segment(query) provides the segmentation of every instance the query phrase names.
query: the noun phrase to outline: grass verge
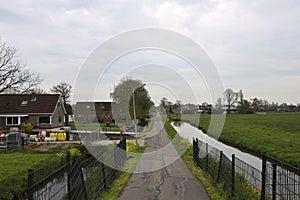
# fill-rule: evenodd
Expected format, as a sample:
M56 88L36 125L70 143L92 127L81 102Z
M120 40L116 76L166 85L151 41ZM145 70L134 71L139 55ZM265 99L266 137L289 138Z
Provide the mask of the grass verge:
M181 156L187 165L191 170L196 177L201 180L202 183L206 189L209 195L212 200L224 200L228 199L228 195L221 189L222 185L221 184L217 184L213 181L212 177L207 174L200 169L195 166L193 160L193 151L192 146L187 140L183 139L180 140L183 141L187 144L188 144L188 147L182 156ZM165 124L165 128L170 138L172 139L176 136L177 132L176 131L172 126L168 120Z

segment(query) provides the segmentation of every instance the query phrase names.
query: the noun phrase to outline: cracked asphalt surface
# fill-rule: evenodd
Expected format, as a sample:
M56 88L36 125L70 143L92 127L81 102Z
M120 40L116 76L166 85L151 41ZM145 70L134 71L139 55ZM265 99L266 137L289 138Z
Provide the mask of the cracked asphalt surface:
M195 199L204 200L210 200L209 196L201 181L197 179L179 156L175 148L170 142L168 135L164 129L160 118L158 116L154 121L154 126L152 130L152 135L145 139L145 151L141 158L137 164L135 170L124 189L121 195L118 199L121 200L156 200L160 199L165 200L170 199L175 200L180 199L191 200ZM168 144L169 144L167 149L162 151L160 150ZM171 162L171 165L166 164ZM159 167L161 166L167 166L165 167Z

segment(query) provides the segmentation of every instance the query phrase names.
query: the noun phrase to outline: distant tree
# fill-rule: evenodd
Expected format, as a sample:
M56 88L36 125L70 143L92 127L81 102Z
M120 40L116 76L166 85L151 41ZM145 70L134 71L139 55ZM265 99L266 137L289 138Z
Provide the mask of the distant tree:
M262 111L262 101L259 99L255 97L256 98L250 99L252 101L251 105L251 109L252 108L254 113L261 111Z
M237 95L238 95L238 107L237 105L238 112L243 114L244 112L245 114L244 108L244 104L243 106L244 100L243 102L244 99L243 98L244 96L242 90L240 90Z
M143 82L139 80L134 80L128 77L124 77L126 78L121 79L120 83L114 87L114 91L110 95L112 99L116 102L114 110L115 119L121 120L125 120L128 125L133 118L134 120L134 109L133 100L135 103L136 118L142 120L148 116L150 108L155 104L152 102L148 92L145 88ZM134 100L133 98L134 95Z
M25 92L27 94L47 94L47 91L39 87L35 87L35 88L30 89Z
M176 100L176 103L172 105L172 111L176 114L181 114L181 108L182 102L180 100Z
M213 109L213 113L218 114L222 114L223 113L223 109L222 100L221 98L218 98L216 103Z
M268 110L269 104L269 103L266 99L262 99L261 101L260 99L260 103L262 107L264 112Z
M172 114L173 112L173 103L170 101L165 97L164 96L161 100L160 106L165 109L163 110L168 114Z
M56 94L60 94L63 101L63 103L67 113L65 116L65 121L68 122L68 115L71 114L72 114L72 106L68 103L70 103L70 100L69 100L72 90L72 86L69 84L65 82L61 82L58 84L53 86L50 90L51 92Z
M25 68L25 66L17 56L17 52L16 48L7 45L0 40L0 93L24 93L40 84L41 80L39 77L39 74L34 73L29 70Z
M224 93L224 99L223 99L225 104L227 107L227 113L231 113L231 108L236 102L237 104L238 94L236 93L231 89L226 89Z
M243 99L242 105L243 105L242 109L242 113L245 114L253 114L253 110L251 104L251 102L247 101L249 100Z

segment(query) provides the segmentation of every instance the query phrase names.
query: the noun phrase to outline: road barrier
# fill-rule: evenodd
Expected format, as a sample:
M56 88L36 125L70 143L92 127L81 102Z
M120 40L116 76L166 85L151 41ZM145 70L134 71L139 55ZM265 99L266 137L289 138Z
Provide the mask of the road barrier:
M194 137L193 142L193 158L195 165L208 172L216 183L221 183L224 190L231 194L232 199L259 199L263 200L267 199L278 200L300 200L300 169L270 156L265 153L262 153L262 170L257 169L251 165L241 160L232 154L231 158L227 157L223 152L201 141Z

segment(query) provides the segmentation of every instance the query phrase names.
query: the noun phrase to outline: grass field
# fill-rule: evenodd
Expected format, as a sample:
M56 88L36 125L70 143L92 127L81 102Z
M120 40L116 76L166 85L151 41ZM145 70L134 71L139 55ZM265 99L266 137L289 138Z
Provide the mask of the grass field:
M260 156L261 152L266 152L270 155L294 165L300 166L300 113L269 113L265 115L258 115L254 114L250 115L236 114L231 114L226 116L224 127L219 140L225 143L258 156ZM184 121L188 121L193 125L200 128L205 132L207 132L210 120L210 115L202 114L198 125L197 120L199 119L199 115L183 115L182 118ZM170 118L174 120L180 119L180 116L171 115Z
M28 169L36 168L42 164L47 162L56 155L55 154L45 153L38 153L33 151L27 150L21 151L23 150L0 150L0 182L0 199L25 199L24 192L26 192L27 186L27 173Z

